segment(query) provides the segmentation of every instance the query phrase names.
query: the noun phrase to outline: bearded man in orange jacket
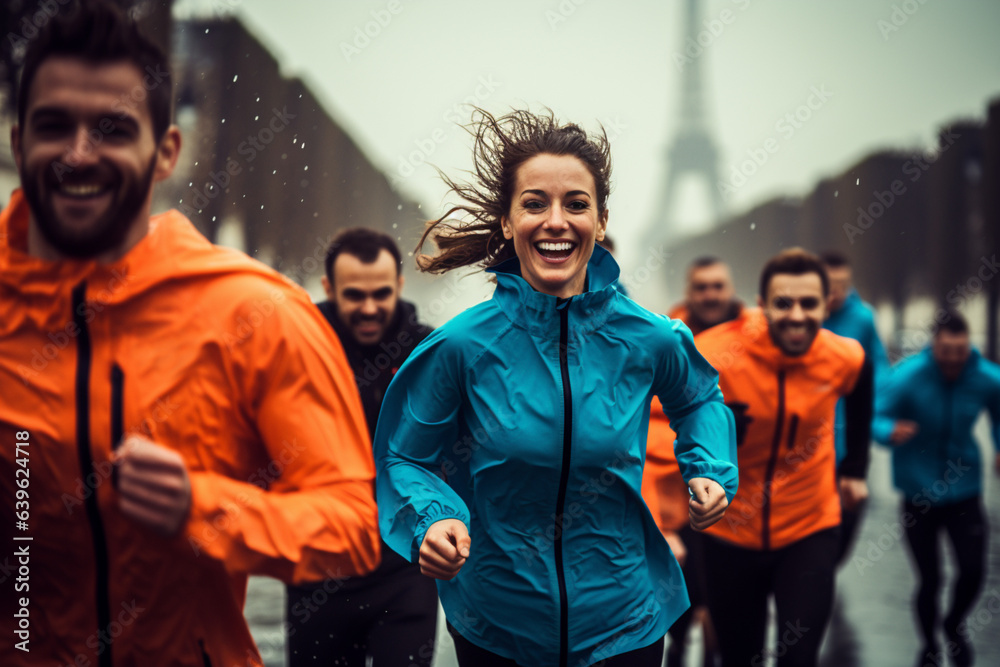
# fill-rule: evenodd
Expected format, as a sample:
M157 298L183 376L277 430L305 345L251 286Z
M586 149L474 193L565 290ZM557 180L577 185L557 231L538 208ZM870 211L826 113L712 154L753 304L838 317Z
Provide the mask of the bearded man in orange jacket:
M0 217L0 529L18 576L0 578L0 615L6 620L0 643L0 665L262 665L242 614L248 574L266 574L290 583L362 574L374 569L379 555L373 487L374 468L361 403L342 350L305 293L274 271L237 252L213 246L176 210L150 218L152 184L170 176L178 159L182 136L170 123L171 85L165 56L111 5L88 1L72 17L52 17L26 52L11 143L23 190L16 191Z
M717 631L724 667L762 666L773 655L780 665L814 665L832 606L842 504L851 510L867 496L866 474L872 405L872 371L859 342L822 330L830 289L827 275L819 258L800 249L789 249L769 260L761 275L757 310L740 319L708 329L694 339L701 354L717 369L724 398L736 418L740 487L723 520L705 531L704 551L709 609ZM834 440L835 406L845 396L847 451L838 481ZM773 596L777 612L777 646L764 647L768 597Z

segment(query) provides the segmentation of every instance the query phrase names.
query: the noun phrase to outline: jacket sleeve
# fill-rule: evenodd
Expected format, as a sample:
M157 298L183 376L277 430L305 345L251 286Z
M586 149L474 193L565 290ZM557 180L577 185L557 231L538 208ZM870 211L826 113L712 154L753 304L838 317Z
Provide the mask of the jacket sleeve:
M265 467L278 474L237 478L211 470L191 472L192 505L185 533L193 548L222 561L231 572L269 575L290 583L358 575L372 571L379 561L377 518L372 487L374 468L365 420L352 373L338 343L305 295L285 289L269 314L252 319L244 337L228 341L232 362L232 390L240 394L241 419L258 442L219 443L239 450L228 454L253 471L262 459Z
M897 365L897 367L885 369L880 378L876 377L876 394L874 402L874 416L872 421L871 436L878 444L893 447L890 438L900 411L906 381L905 377L906 373L905 367Z
M469 526L470 518L467 504L442 477L467 474L468 460L457 454L461 427L462 392L461 387L462 360L456 345L450 344L443 329L437 329L413 352L396 374L385 395L374 440L376 471L376 494L380 512L380 526L382 537L391 549L415 563L425 534L431 523L445 519L459 519Z
M731 503L738 486L735 422L731 410L724 405L717 372L702 356L696 348L689 329L679 321L673 321L669 323L670 335L661 348L654 391L659 398L673 430L677 435L674 450L684 481L699 477L711 478L723 487Z

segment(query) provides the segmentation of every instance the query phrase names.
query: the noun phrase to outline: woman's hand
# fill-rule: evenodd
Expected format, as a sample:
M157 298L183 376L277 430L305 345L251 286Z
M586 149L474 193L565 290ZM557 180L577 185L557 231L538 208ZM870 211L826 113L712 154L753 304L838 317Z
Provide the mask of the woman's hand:
M445 519L434 523L427 530L419 551L419 563L422 574L436 579L450 580L456 576L468 557L471 541L465 523L456 519Z
M722 486L713 480L706 478L692 478L688 484L692 494L689 504L689 515L692 528L701 531L706 529L722 518L728 505L726 494Z

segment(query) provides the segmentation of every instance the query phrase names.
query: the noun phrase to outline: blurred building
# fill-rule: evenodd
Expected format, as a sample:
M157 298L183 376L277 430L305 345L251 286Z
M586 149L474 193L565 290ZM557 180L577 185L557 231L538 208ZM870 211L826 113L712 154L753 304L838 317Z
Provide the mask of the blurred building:
M397 194L341 127L333 121L309 87L301 79L284 77L274 56L234 17L175 22L173 58L177 99L176 118L185 138L179 170L160 189L161 204L180 209L212 240L241 248L301 283L315 285L322 273L322 260L329 236L341 227L363 225L393 233L394 227L413 229L418 207Z
M957 308L969 318L975 339L994 360L998 353L998 291L1000 287L1000 267L996 262L1000 209L1000 98L991 103L985 120L965 120L942 127L934 150L909 153L888 151L871 154L839 175L822 181L803 199L774 199L723 222L717 229L672 244L665 286L668 294L682 295L686 266L699 255L717 255L731 264L740 295L752 303L756 299L758 274L765 260L786 247L801 246L814 251L838 249L852 259L856 284L862 297L879 307L881 328L897 352L909 352L927 341L926 332L943 307Z

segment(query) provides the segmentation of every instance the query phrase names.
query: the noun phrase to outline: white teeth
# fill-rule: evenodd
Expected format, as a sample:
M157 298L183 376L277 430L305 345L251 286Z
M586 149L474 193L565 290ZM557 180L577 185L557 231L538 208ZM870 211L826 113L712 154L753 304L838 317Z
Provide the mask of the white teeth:
M73 196L90 196L99 193L102 188L100 185L63 185L61 188L61 192Z
M564 251L572 249L573 245L568 242L540 242L535 245L541 250L548 251Z

